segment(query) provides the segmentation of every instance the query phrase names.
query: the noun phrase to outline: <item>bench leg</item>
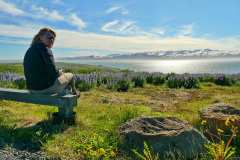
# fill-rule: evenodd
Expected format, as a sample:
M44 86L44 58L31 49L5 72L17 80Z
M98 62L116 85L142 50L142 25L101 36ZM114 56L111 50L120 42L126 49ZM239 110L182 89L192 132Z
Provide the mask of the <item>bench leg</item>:
M71 118L73 116L74 112L73 111L73 107L69 106L63 106L59 107L59 113L58 111L59 115L60 116L64 118Z
M59 106L58 105L58 110L59 110L57 114L55 115L57 115L57 119L59 119L59 120L64 122L65 123L70 124L74 124L75 122L75 112L74 114L73 109L75 106L76 105L74 101L70 100L63 100Z
M73 109L75 105L73 100L69 99L64 99L66 100L62 100L59 106L59 115L60 115L64 118L71 118L69 117L73 116Z
M75 123L75 112L73 112L73 108L71 107L64 107L66 108L61 107L60 109L59 107L59 112L57 112L53 113L53 119L52 119L54 124L58 124L62 123L70 125L74 125Z

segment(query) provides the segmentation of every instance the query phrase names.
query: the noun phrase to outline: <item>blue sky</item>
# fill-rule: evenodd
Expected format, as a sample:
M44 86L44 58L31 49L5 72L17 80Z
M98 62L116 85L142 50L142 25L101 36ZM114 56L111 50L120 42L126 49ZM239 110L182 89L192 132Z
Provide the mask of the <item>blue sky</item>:
M41 27L49 27L55 30L57 34L56 42L53 49L55 57L66 57L86 55L104 55L116 53L128 53L149 51L170 50L195 49L202 49L207 48L229 50L239 50L240 46L240 23L239 19L240 11L240 0L234 0L153 0L149 1L143 0L86 0L77 0L73 1L61 0L42 1L38 0L0 0L0 59L22 59L33 37Z

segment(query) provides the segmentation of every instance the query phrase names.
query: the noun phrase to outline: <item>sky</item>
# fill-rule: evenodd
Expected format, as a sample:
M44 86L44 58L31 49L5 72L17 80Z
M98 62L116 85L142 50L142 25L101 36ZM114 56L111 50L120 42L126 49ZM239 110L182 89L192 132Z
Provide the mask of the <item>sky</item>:
M48 27L53 29L57 35L53 49L54 57L61 57L86 56L93 55L102 56L112 54L123 54L139 52L168 50L203 49L207 48L225 50L240 50L240 22L239 18L240 12L240 0L234 0L147 0L63 0L0 0L0 60L9 59L22 59L33 38L41 28Z

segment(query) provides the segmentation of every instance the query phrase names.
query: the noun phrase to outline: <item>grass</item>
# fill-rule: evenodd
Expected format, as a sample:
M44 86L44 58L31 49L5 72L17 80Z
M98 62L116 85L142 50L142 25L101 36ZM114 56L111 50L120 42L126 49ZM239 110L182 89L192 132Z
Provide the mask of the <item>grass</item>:
M82 100L77 108L77 120L78 122L76 126L72 128L72 130L63 135L59 135L52 141L48 143L45 147L46 150L50 149L49 151L52 153L61 153L62 156L70 152L75 156L71 159L77 159L80 155L85 157L85 159L92 158L96 159L102 156L106 158L114 158L113 155L117 155L119 142L117 134L117 127L122 123L130 119L145 113L149 112L147 108L143 106L123 105L118 105L95 103L94 99L95 96L89 96L83 95ZM102 155L99 152L100 149L104 150L106 154ZM62 148L58 148L57 146L63 146ZM66 141L61 140L66 138ZM64 160L68 157L63 157ZM95 94L98 91L94 91Z
M10 64L0 64L0 72L7 72L16 73L22 75L23 75L23 68L22 64L18 63L14 63Z
M70 64L61 62L57 62L56 64L57 68L62 69L65 71L81 74L79 73L103 72L116 72L120 71L120 69L114 68L109 68L101 66L97 66L84 64ZM23 65L20 63L13 63L9 64L0 64L0 72L7 72L16 73L20 75L22 75L24 74ZM126 71L127 73L127 70Z
M76 111L76 117L77 123L73 126L69 126L62 124L55 125L51 123L51 113L58 111L55 107L30 104L1 100L0 105L0 146L6 147L11 146L19 149L34 150L42 150L54 157L58 157L63 159L132 159L130 155L125 153L124 146L122 146L117 131L119 126L123 123L132 118L144 115L151 116L174 116L182 119L187 120L195 126L199 125L199 121L198 111L212 103L219 102L228 103L240 108L240 103L239 99L240 95L240 85L226 86L218 86L212 83L201 83L200 89L170 89L164 85L160 86L146 85L142 88L132 88L127 92L118 92L99 87L86 92L82 92ZM20 73L20 69L15 68L14 70ZM0 85L11 87L11 85L5 84Z
M117 72L121 70L117 68L112 68L101 66L90 65L84 64L72 64L60 62L58 62L57 64L56 62L57 68L62 68L67 71L74 73L83 73L100 72Z
M226 87L221 87L211 84L205 83L198 89L186 90L188 89L169 89L163 86L156 86L148 85L143 88L134 88L129 91L124 93L111 91L103 88L97 88L88 92L84 92L79 100L79 104L76 109L77 115L77 122L75 126L65 126L62 124L54 126L48 121L49 113L55 112L57 108L48 107L39 105L20 103L9 101L0 101L1 135L4 135L0 142L3 141L5 145L15 146L20 146L30 139L27 149L41 149L53 156L65 159L80 159L84 157L86 159L96 159L101 157L110 158L120 158L125 156L121 150L120 143L117 133L118 126L129 119L142 115L175 116L189 121L193 124L199 120L198 113L199 109L203 108L219 99L223 102L233 104L239 107L240 103L238 99L240 92L236 91L240 89L238 86ZM32 148L28 146L34 146Z

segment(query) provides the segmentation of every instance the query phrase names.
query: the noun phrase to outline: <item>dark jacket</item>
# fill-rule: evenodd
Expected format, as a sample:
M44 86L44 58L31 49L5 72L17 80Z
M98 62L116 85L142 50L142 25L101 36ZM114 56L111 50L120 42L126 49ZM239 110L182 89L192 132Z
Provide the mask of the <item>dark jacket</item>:
M27 50L27 51L24 57L24 72L26 79L27 88L31 90L42 90L48 88L53 85L59 74L58 70L56 68L53 55L51 50L46 47L43 43L39 42L34 44Z

